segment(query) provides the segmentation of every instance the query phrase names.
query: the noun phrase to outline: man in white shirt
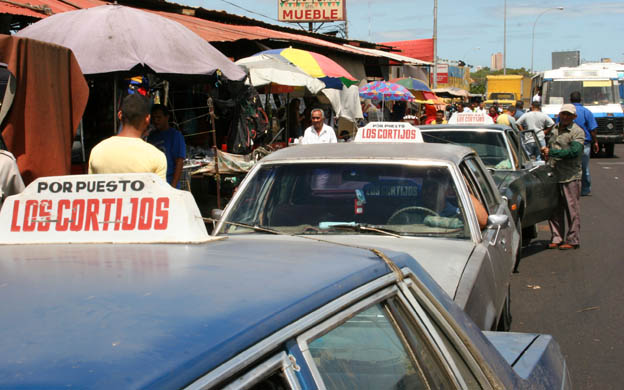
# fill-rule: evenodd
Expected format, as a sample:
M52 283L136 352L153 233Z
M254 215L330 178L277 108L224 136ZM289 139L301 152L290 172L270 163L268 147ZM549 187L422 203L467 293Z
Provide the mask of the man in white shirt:
M331 143L337 143L337 138L334 129L324 123L324 113L322 109L316 108L311 111L311 119L312 125L306 129L301 143L304 144Z
M541 103L534 101L531 105L531 111L525 113L518 119L517 124L521 125L523 129L534 130L541 144L541 147L546 146L545 141L545 132L549 131L555 124L553 120L546 114L541 111Z

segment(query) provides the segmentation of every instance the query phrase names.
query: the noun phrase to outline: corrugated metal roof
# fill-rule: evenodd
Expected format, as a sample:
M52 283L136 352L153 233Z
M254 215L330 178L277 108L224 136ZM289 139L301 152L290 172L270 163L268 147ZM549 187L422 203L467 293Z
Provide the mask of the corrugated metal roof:
M109 2L98 0L12 0L10 1L0 1L0 13L33 17L41 19L50 15L84 8L88 8L106 4ZM38 7L40 11L33 9Z
M328 48L357 55L371 57L379 57L379 55L367 52L358 48L346 46L314 37L270 29L265 27L249 25L236 25L217 22L200 18L194 16L168 12L143 9L145 11L152 12L179 22L209 42L230 42L244 39L251 40L265 40L270 39L299 42L310 45ZM53 14L65 12L83 8L89 8L109 3L101 0L28 0L28 4L20 2L27 0L8 1L2 0L0 4L0 13L27 16L41 19L47 17L46 9ZM41 12L31 8L34 8L41 8Z
M24 16L36 18L40 19L47 16L43 11L38 11L4 2L0 2L0 14L4 14Z
M184 25L205 39L210 42L221 42L234 41L243 39L252 40L279 39L287 41L295 41L317 46L331 48L336 50L364 56L375 57L379 56L354 47L350 47L316 38L312 37L279 31L257 26L234 25L221 23L203 19L191 16L160 11L149 11L174 20Z
M433 60L433 39L420 39L416 40L398 41L389 42L385 42L381 44L392 46L400 50L400 54L419 59L432 62Z

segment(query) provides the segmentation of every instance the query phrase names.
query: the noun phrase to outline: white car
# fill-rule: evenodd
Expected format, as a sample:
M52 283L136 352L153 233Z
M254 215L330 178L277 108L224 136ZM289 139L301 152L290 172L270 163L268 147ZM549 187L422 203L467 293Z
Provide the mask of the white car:
M234 236L272 233L287 234L364 247L385 248L409 253L429 272L436 281L475 322L482 329L509 329L511 320L509 288L512 269L519 246L519 237L506 202L500 195L489 173L473 150L461 146L414 143L343 143L341 144L301 145L280 150L264 158L252 169L223 213L213 234ZM480 227L473 202L481 203L489 214L487 226Z

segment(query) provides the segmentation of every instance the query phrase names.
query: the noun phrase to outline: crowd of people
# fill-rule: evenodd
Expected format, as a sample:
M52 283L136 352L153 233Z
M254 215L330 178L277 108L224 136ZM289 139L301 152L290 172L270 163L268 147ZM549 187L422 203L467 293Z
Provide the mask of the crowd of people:
M573 92L570 97L571 104L562 105L556 122L547 115L541 112L539 99L534 99L529 110L525 112L521 101L513 106L499 107L495 104L486 110L483 102L466 104L462 101L447 106L446 110L437 109L435 105L425 105L421 112L415 111L404 102L397 102L379 107L369 100L362 101L362 109L366 122L386 120L391 121L407 120L414 124L445 124L453 113L481 113L490 116L495 123L507 125L518 131L533 130L537 137L536 143L527 143L528 152L538 159L544 159L552 166L560 187L560 198L559 207L549 221L552 237L549 248L569 249L578 248L580 244L580 197L591 195L591 178L589 168L590 153L600 151L596 136L597 124L591 112L582 105L580 92ZM122 124L118 134L102 141L91 150L88 168L89 173L114 173L145 172L157 174L175 188L179 188L186 148L183 136L180 131L170 127L168 108L160 104L152 105L149 99L139 94L132 94L125 97L117 114ZM326 123L325 113L322 108L309 108L310 126L305 129L298 127L301 144L331 143L348 140L351 135L342 133L337 137L334 129ZM22 191L24 187L14 157L3 150L0 154L0 204L5 197ZM291 104L293 123L300 127L303 118L296 103ZM567 217L567 233L564 224Z
M400 109L401 119L417 124L445 124L453 113L481 113L490 116L494 123L510 126L516 131L531 130L535 132L537 139L526 143L527 151L537 160L546 160L553 170L559 186L559 206L549 220L549 224L552 235L548 249L577 249L580 245L580 197L591 195L591 179L589 169L589 157L592 149L596 154L599 150L596 135L597 124L591 112L582 105L580 92L573 92L570 97L571 104L562 105L556 122L541 111L540 99L534 99L529 110L525 112L523 102L519 101L514 105L500 108L496 103L486 110L483 102L467 104L461 101L447 107L446 111L437 109L432 105L424 105L423 115L413 115L403 108ZM323 118L322 110L313 110L313 123L305 132L302 143L327 143L338 142L333 129L322 122ZM363 113L367 122L379 121L386 117L374 103L365 99L362 104ZM388 118L393 118L394 104L389 104Z

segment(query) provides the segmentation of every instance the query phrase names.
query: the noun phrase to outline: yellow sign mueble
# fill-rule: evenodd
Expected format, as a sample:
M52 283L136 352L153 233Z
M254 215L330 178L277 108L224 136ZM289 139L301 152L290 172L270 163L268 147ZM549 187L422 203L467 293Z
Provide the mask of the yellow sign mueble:
M86 243L196 243L210 240L198 207L190 192L175 189L155 174L134 174L75 175L39 178L33 182L20 194L8 197L0 210L0 244Z
M364 127L358 129L354 142L369 143L378 143L382 142L395 143L422 143L423 141L422 135L419 129L406 122L370 122Z
M285 22L325 22L346 21L346 11L345 0L332 1L320 0L278 0L278 20Z

